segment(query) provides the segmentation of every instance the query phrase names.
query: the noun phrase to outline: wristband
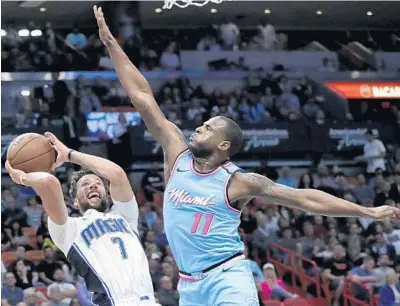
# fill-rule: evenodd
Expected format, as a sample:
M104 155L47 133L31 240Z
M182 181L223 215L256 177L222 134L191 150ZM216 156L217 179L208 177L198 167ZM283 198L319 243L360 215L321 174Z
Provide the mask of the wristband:
M68 161L71 161L71 155L73 151L76 151L72 149L68 152Z

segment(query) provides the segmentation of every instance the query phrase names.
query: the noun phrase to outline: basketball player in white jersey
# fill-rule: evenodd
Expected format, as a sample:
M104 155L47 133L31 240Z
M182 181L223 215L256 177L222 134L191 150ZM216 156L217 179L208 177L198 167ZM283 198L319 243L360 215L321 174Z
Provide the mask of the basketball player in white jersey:
M7 161L6 168L15 183L32 187L41 198L45 210L48 215L48 226L50 235L54 242L66 256L70 263L85 280L88 290L94 293L92 300L93 304L101 306L121 306L156 305L147 259L138 235L138 206L129 181L123 169L114 163L105 159L71 150L50 133L45 133L46 137L51 141L58 154L53 169L68 161L89 169L76 172L71 179L70 195L83 216L76 218L69 217L67 211L60 183L55 176L44 172L28 173L12 168ZM109 182L109 192L114 205L110 209L110 203L108 195L108 186L104 184L103 178Z

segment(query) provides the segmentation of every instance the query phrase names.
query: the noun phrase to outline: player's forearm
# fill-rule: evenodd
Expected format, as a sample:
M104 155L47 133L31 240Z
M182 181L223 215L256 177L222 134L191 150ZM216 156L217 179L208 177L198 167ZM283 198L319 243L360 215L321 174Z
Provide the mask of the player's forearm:
M373 217L370 210L364 207L354 203L335 197L327 193L318 190L312 189L303 189L298 191L298 208L309 212L321 215L336 217Z
M128 95L135 107L140 108L142 102L143 104L143 99L138 99L138 96L143 93L150 95L152 95L152 91L150 86L148 82L138 69L134 65L129 59L113 36L105 42L105 46L106 46L120 81L124 89Z
M111 183L120 180L121 178L125 178L126 175L122 168L113 162L103 158L92 155L87 154L76 151L72 151L70 155L70 162L77 164L92 171L101 177L106 179L110 181Z
M68 214L64 199L62 190L61 185L57 178L49 173L41 172L34 172L22 175L21 182L27 186L32 187L41 199L43 204L43 207L47 214L52 220L54 222L58 224L63 224L67 221Z

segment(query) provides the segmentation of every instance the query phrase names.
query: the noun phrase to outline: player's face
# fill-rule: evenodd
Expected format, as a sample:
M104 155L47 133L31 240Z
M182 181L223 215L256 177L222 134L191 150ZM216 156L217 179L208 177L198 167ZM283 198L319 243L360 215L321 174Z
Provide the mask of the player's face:
M207 121L201 126L195 129L196 130L189 139L189 148L195 157L202 158L207 158L222 145L225 141L225 133L226 123L218 117L214 117Z
M83 213L89 209L94 209L98 211L103 212L108 208L108 200L106 191L104 183L102 179L96 175L92 174L89 174L82 177L77 183L77 192L74 204L79 207L79 210Z

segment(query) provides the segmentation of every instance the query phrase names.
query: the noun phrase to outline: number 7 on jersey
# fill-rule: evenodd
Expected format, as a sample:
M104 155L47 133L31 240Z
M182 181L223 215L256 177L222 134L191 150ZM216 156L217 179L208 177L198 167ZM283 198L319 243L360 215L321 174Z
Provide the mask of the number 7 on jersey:
M208 232L210 228L214 215L215 214L204 214L199 212L195 214L195 219L193 224L191 228L191 233L194 234L198 232L198 227L204 215L205 217L205 223L203 228L201 232L202 235L207 235Z

